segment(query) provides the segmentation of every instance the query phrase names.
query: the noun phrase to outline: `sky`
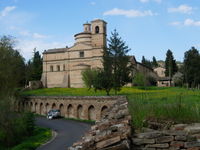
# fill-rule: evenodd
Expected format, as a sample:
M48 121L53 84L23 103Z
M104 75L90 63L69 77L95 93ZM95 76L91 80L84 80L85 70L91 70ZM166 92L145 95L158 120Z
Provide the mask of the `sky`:
M169 49L173 52L174 56L177 61L183 61L184 56L184 52L188 50L193 46L200 50L200 0L0 0L0 36L9 35L15 37L16 41L15 49L18 49L26 60L30 59L33 54L33 49L35 48L42 53L45 50L55 48L60 48L73 45L75 34L83 31L82 25L95 19L104 19L107 23L108 33L107 37L108 39L115 28L119 34L129 47L131 50L128 55L134 55L138 61L141 61L142 56L150 60L155 56L157 60L165 60L167 50Z

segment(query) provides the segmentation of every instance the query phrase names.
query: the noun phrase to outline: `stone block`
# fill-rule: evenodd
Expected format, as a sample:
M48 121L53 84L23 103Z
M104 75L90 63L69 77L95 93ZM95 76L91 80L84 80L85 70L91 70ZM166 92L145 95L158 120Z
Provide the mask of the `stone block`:
M184 130L186 131L190 134L199 134L200 132L200 124L192 124L194 125L187 126Z
M191 147L193 148L189 148L186 150L200 150L200 147Z
M116 136L118 137L114 137L100 142L96 143L96 147L97 149L101 149L113 144L114 144L120 141L120 139L121 141L120 136Z
M187 148L200 147L200 142L194 141L192 142L185 142L185 146L184 144L185 148Z
M102 150L130 150L129 143L127 140L124 141L116 145L111 146L101 149Z
M173 130L175 131L171 130L166 130L162 132L164 135L168 135L179 136L186 136L187 134L187 132L186 131L176 130L178 131Z
M175 136L175 140L178 141L186 141L187 139L187 137L185 136Z
M180 141L172 141L170 144L171 147L176 148L183 148L184 146L184 142Z
M156 139L156 143L166 143L170 142L174 140L174 137L172 136L163 136L161 137L160 137Z
M146 148L169 148L169 144L168 143L164 143L162 144L150 144L146 145Z
M136 138L132 138L132 141L134 145L139 145L150 144L154 144L155 143L155 139L144 139Z
M177 124L175 125L174 125L170 128L173 130L184 130L187 125L188 124Z
M157 131L153 131L153 132L142 133L136 134L136 137L140 138L144 138L148 139L157 138L161 136L162 134L162 133Z

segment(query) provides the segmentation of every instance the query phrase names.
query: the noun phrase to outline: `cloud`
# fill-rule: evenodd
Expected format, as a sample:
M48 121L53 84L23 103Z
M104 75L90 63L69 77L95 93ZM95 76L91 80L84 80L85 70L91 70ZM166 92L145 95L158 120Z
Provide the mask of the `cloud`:
M187 26L200 26L200 21L196 21L192 19L187 19L184 21L184 25Z
M43 39L51 37L49 36L38 33L32 33L26 30L21 30L17 32L19 33L19 35L26 37L28 37L36 39ZM18 30L20 29L15 29L14 27L14 30Z
M176 8L168 8L168 12L171 13L178 13L191 14L193 10L193 8L187 5L181 5Z
M200 21L196 21L192 19L187 19L182 22L176 21L169 24L175 26L181 26L179 25L186 26L195 26L200 27Z
M23 36L31 36L31 33L28 31L19 31L19 34Z
M148 16L152 16L157 15L150 10L142 11L136 10L130 9L132 10L126 10L115 8L114 9L104 12L103 15L108 16L116 16L121 15L127 17L141 17Z
M139 0L140 2L145 3L152 1L159 3L163 2L161 1L163 0Z
M49 36L44 35L37 33L33 33L32 37L33 35L33 38L39 39L44 38L48 38Z
M14 6L8 6L4 8L0 13L0 17L4 17L8 15L9 13L15 9L17 8Z
M173 22L172 22L169 24L173 26L177 26L181 25L181 22L177 21Z
M92 1L94 2L90 2L91 5L96 5L96 2Z

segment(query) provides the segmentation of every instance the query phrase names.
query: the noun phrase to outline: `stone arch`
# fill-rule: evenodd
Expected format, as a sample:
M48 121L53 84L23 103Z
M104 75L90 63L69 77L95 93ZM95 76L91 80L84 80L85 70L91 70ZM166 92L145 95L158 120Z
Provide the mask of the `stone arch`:
M50 107L49 103L46 103L45 106L45 113L47 114L50 109Z
M108 107L104 105L101 109L101 118L105 115L108 109Z
M64 110L64 105L61 103L59 107L60 113L62 117L64 117L64 113L65 115Z
M88 109L88 119L91 120L96 120L96 117L95 108L92 104Z
M38 103L37 102L35 103L34 112L37 113L37 109Z
M34 111L33 108L33 102L30 102L30 111L33 112Z
M96 26L95 29L95 33L99 33L99 26Z
M56 109L56 104L54 102L52 105L52 109Z
M39 115L40 113L42 116L43 112L43 103L40 103L39 111Z
M29 111L29 103L27 102L25 102L25 111Z
M22 102L21 112L22 111L26 110L25 109L25 105L26 106L25 102Z
M83 106L82 105L78 105L77 110L77 118L79 119L83 119Z
M74 112L72 104L69 104L67 108L67 115L69 118L73 118L74 117L73 112Z

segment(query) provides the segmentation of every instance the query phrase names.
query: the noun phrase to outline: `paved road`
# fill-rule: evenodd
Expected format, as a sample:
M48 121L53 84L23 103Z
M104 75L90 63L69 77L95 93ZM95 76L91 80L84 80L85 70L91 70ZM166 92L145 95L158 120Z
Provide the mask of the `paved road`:
M71 146L73 143L77 141L83 136L86 131L88 131L91 126L90 124L83 123L75 121L69 120L60 119L48 120L44 117L37 117L36 119L36 123L38 126L45 127L49 128L57 132L57 135L53 141L45 145L38 148L36 149L39 150L67 150L67 147Z

